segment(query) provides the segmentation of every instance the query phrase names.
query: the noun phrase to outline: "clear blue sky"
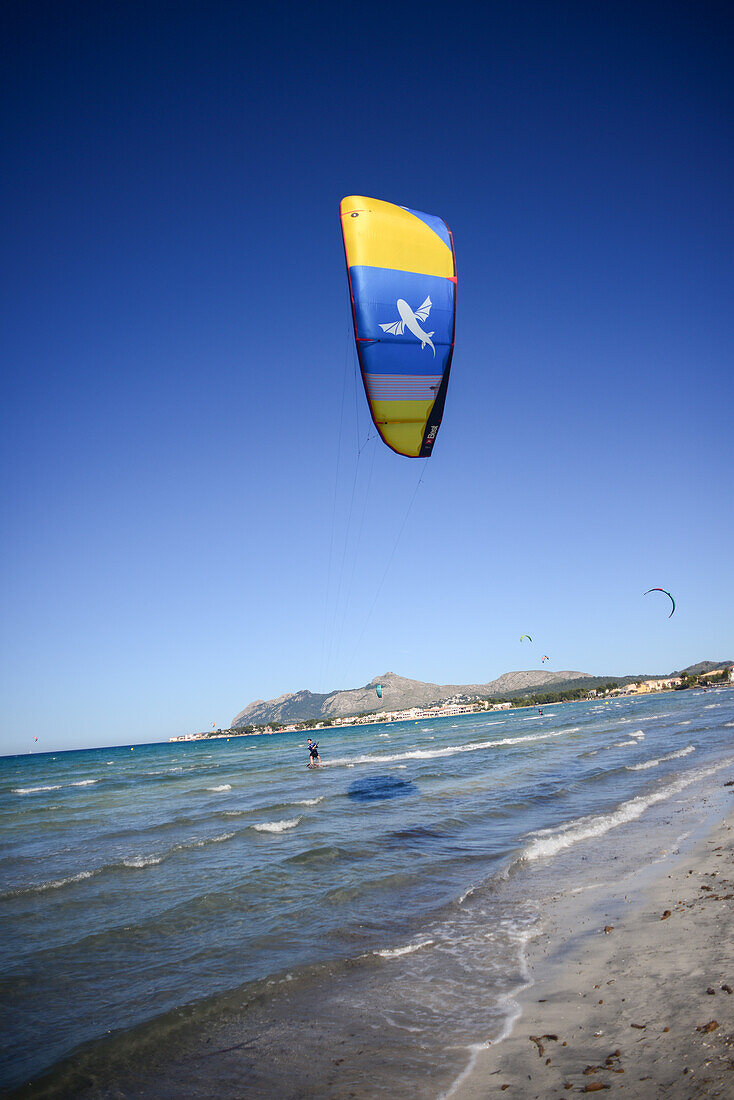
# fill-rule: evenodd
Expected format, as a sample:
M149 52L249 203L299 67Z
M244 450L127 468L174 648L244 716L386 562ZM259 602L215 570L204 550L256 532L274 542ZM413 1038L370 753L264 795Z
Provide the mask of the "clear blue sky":
M732 8L726 3L263 4L221 3L16 3L3 8L3 337L3 751L87 746L152 740L228 722L248 702L294 690L353 687L387 671L438 682L483 682L551 655L551 667L600 673L664 672L704 658L733 657L733 163ZM356 391L338 202L356 192L442 215L454 232L459 277L456 351L443 425L400 539L395 542L424 463L397 457L373 440L355 457L369 430L364 394ZM679 610L668 620L666 598L641 594L656 584L675 592Z

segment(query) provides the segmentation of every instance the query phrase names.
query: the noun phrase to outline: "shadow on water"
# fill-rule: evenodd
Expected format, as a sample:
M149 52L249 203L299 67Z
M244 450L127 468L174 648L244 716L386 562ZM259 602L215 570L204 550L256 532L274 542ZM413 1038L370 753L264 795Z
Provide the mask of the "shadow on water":
M389 775L377 775L357 780L350 785L347 792L349 799L365 802L389 799L409 795L417 792L417 787L412 781L400 779Z

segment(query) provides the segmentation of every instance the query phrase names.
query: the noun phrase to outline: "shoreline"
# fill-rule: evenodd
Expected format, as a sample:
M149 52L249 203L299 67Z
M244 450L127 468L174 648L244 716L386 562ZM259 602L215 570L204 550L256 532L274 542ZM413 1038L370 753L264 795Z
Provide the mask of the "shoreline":
M270 970L241 984L175 1005L150 1019L91 1038L13 1091L12 1096L103 1099L112 1095L159 1098L163 1096L261 1098L332 1097L336 1100L412 1095L417 1100L478 1100L501 1093L540 1097L624 1088L624 1096L729 1096L728 1045L731 1041L734 979L726 953L734 900L734 773L729 730L698 765L674 772L665 763L691 753L691 718L659 707L655 712L658 732L646 725L650 748L639 752L646 716L631 712L610 722L593 717L592 734L566 747L550 783L542 773L533 794L544 799L571 790L576 772L602 782L562 814L514 821L500 861L486 877L487 838L503 839L481 801L483 827L474 837L483 867L475 879L470 861L462 871L461 890L422 915L384 926L391 938L369 940L371 925L353 925L339 952ZM712 1071L686 1054L697 1039L716 1046L717 1074L728 1076L716 1093L691 1090ZM396 847L435 836L408 816L408 827L394 834ZM704 1004L724 1007L704 1020L683 1018L695 993ZM706 707L699 713L703 731L732 724ZM677 1080L667 1078L671 1051L684 1058ZM676 1024L656 1018L670 989L665 1008L677 1012ZM670 1048L652 1074L647 1062L651 1052ZM616 751L610 762L584 762L606 748ZM539 738L535 725L518 740L533 742ZM531 800L522 767L519 794ZM703 965L704 989L690 983ZM429 824L446 818L430 805ZM459 773L475 784L471 767ZM711 1046L699 1049L711 1063Z
M554 897L540 934L528 945L528 984L514 997L518 1010L509 1035L478 1047L472 1061L440 1100L485 1100L496 1095L544 1099L569 1094L608 1091L627 1097L726 1098L734 1095L734 841L733 786L717 818L704 824L685 849L668 856L656 867L645 867L615 885L589 889L589 897L579 894Z
M599 859L590 880L566 893L559 890L546 899L542 924L524 943L519 987L506 993L507 1018L499 1038L467 1048L449 1046L441 1053L425 1051L416 1059L375 1031L368 1018L353 1017L345 1038L342 994L353 991L354 959L332 966L322 1005L314 1011L314 987L288 990L286 1017L273 1016L266 981L245 1003L233 1003L226 1019L200 1018L179 1028L171 1017L153 1039L144 1026L129 1033L121 1048L106 1051L99 1042L11 1095L31 1098L74 1097L98 1100L111 1095L158 1098L162 1095L209 1098L213 1087L221 1097L330 1097L340 1100L402 1094L387 1092L374 1060L400 1073L409 1059L415 1072L413 1095L431 1100L486 1100L497 1095L542 1100L603 1090L626 1097L725 1100L734 1094L734 992L734 956L734 785L726 787L725 772L721 784L703 797L704 813L678 843L669 818L661 856L623 874L612 886L609 860ZM386 979L370 967L363 990ZM309 1067L310 1041L319 1035L319 1055ZM142 1076L137 1062L142 1054L146 1069ZM324 1077L324 1059L335 1069Z

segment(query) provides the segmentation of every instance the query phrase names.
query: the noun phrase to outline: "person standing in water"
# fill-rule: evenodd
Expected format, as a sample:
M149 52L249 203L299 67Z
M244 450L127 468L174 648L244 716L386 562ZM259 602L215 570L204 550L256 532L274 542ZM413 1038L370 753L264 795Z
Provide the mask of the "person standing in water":
M318 743L314 742L309 737L308 742L308 746L310 757L308 767L319 766L321 763L318 748Z

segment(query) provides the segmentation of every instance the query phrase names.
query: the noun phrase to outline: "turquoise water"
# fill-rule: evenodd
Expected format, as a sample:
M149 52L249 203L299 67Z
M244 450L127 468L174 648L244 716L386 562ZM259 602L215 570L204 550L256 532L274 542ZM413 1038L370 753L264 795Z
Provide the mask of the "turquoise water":
M380 1048L401 1047L400 1069L385 1055L384 1083L378 1072L363 1095L390 1095L390 1088L412 1089L410 1074L441 1028L449 1072L459 1071L472 1044L500 1034L511 1016L511 992L524 980L523 947L542 916L542 899L552 890L583 885L601 845L615 844L621 862L655 856L660 815L680 812L681 830L694 827L682 810L691 793L729 780L734 759L734 692L729 688L600 703L577 703L532 710L319 732L323 768L306 771L305 735L298 734L13 757L0 760L0 995L3 1048L0 1076L6 1088L34 1080L82 1047L109 1035L99 1063L112 1065L123 1047L129 1064L146 1056L146 1037L178 1017L222 1027L256 990L263 1019L283 1027L295 1001L327 982L334 993L321 1025L335 1028L346 1019L380 1018ZM240 1079L238 1095L286 1095L272 1079L253 1074L250 1087ZM353 1080L361 1080L356 1049ZM68 1077L59 1094L74 1092ZM323 1081L313 1094L329 1095Z

